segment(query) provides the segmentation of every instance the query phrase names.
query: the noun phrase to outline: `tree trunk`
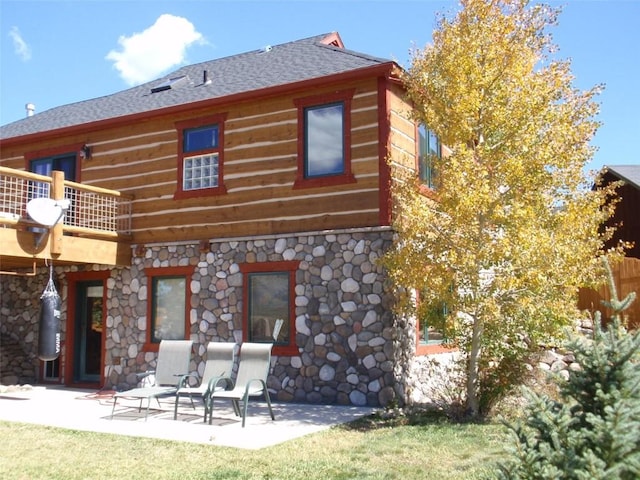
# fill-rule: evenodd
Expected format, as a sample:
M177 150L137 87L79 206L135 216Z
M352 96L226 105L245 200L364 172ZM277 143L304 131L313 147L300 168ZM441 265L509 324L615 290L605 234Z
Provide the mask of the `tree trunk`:
M467 393L466 404L467 415L472 418L478 417L479 413L478 382L479 380L479 362L481 354L481 342L483 331L483 323L481 319L473 315L473 328L467 368L466 395Z

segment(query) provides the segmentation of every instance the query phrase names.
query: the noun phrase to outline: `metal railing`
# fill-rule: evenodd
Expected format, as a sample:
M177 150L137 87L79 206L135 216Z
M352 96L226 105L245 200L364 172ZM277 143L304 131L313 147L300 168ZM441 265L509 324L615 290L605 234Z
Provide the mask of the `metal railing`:
M70 205L64 216L63 223L63 231L88 236L111 237L130 235L131 231L132 199L115 191L64 180L62 191L54 187L55 178L0 166L0 224L9 225L17 225L21 223L33 223L27 212L27 203L34 198L52 198L52 192L64 191L64 199L70 200Z

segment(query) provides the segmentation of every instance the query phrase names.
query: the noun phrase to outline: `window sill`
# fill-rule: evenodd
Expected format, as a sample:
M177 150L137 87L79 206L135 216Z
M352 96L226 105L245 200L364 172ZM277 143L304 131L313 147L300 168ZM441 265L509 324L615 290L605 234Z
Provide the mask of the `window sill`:
M223 185L218 187L198 189L194 190L179 190L174 193L173 199L177 200L195 198L216 196L225 195L227 194L227 188Z
M444 353L452 353L458 351L458 347L447 347L446 345L438 344L424 345L426 344L418 344L416 350L416 355L422 356L423 355L428 355Z
M295 356L300 354L298 346L292 345L275 345L272 349L272 354L275 356Z
M419 187L419 191L422 195L427 197L431 199L432 200L437 201L437 193L436 189L428 186L422 183Z
M143 343L142 350L144 352L158 352L159 350L159 343L152 343L148 342L144 344Z
M293 189L313 188L318 188L337 185L356 183L355 175L351 174L347 174L343 175L338 175L306 179L308 178L297 178L293 186Z

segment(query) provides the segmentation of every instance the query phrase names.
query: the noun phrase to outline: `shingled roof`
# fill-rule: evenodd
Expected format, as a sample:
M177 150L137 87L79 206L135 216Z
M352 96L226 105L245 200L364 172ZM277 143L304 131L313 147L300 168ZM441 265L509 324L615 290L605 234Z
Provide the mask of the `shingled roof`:
M614 166L605 166L605 171L607 171L614 175L618 178L634 186L635 188L640 189L640 165L618 165Z
M342 42L338 34L334 32L197 64L185 66L161 78L106 96L52 108L0 127L0 136L2 140L143 113L191 103L241 94L353 71L383 65L394 65L391 60L371 56L342 48ZM210 82L203 81L205 70ZM173 78L172 88L165 88Z

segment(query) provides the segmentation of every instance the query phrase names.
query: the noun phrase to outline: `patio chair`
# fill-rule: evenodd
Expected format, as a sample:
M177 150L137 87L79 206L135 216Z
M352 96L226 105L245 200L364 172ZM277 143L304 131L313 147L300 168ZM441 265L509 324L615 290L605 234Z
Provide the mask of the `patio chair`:
M181 396L188 396L191 401L192 408L195 409L195 405L193 400L194 396L202 398L204 405L204 421L206 422L209 409L209 392L218 389L222 389L233 385L229 383L229 378L232 374L235 358L235 350L236 344L228 342L210 342L207 346L205 365L202 378L198 386L192 387L186 384L189 378L197 376L193 374L184 377L184 384L177 390L174 409L174 420L177 419L178 406Z
M275 419L266 383L270 367L271 351L273 344L269 343L253 343L245 342L240 347L238 370L235 382L230 390L217 390L209 392L209 423L211 425L214 399L230 399L236 414L242 417L242 427L245 426L249 398L264 395L268 406L271 419ZM242 410L239 408L242 401Z
M114 394L114 400L111 417L113 419L118 398L134 398L140 400L139 411L141 411L143 400L147 399L145 422L148 416L151 400L155 398L159 405L159 397L173 395L184 382L184 377L188 375L193 341L188 340L161 340L159 348L156 370L143 373L140 377L154 378L150 385L136 388Z

